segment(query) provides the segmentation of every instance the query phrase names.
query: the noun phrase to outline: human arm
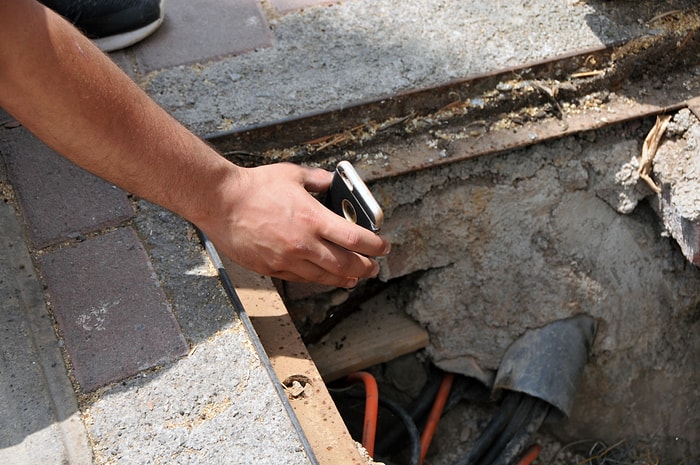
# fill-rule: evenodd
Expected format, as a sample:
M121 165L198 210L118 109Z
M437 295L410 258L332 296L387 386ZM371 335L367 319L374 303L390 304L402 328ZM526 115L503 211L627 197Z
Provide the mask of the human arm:
M0 105L49 146L82 167L130 192L164 206L200 227L225 255L242 265L259 273L291 280L310 281L339 286L353 286L359 278L373 276L378 271L376 261L370 258L388 253L389 246L385 239L348 222L327 210L306 191L324 191L330 185L331 173L285 164L253 168L241 168L231 163L176 121L154 102L86 38L60 17L33 0L0 1Z

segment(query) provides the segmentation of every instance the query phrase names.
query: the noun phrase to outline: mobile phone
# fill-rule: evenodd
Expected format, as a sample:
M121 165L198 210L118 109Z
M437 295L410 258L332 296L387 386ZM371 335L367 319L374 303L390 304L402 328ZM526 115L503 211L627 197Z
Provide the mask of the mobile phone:
M384 215L380 206L350 162L341 160L336 167L331 185L326 195L325 204L328 208L350 221L375 232L379 231L382 224Z

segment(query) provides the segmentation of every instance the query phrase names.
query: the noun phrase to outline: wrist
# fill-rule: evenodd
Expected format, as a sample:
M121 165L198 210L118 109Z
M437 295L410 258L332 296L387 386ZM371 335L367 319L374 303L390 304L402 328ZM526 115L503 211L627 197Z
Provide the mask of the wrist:
M222 157L217 154L215 162L209 163L210 169L204 174L199 170L195 170L198 174L199 179L193 179L194 186L190 191L191 198L184 199L183 211L178 213L189 221L205 229L210 222L219 222L233 211L238 198L244 194L243 180L245 170Z

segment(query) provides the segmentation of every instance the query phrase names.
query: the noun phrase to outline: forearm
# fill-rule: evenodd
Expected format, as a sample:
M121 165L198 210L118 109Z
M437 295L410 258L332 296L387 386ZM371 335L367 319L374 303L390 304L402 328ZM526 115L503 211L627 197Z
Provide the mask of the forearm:
M216 189L233 188L237 169L173 119L153 101L86 38L58 16L34 2L15 0L0 5L0 38L3 43L20 42L22 47L3 47L0 53L0 105L51 147L77 164L133 193L158 203L192 221L207 215L206 209L215 207Z
M33 0L0 1L0 105L52 148L85 169L139 196L160 204L199 226L229 258L259 273L282 278L351 287L362 277L376 276L379 265L371 258L389 253L389 245L386 240L334 214L320 204L308 191L321 192L330 186L331 173L284 163L250 169L240 168L229 162L166 113L89 41L68 23Z

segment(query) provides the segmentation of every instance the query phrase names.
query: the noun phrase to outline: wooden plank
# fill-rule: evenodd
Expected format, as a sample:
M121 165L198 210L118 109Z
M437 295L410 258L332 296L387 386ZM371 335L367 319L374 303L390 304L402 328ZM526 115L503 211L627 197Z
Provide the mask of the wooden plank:
M393 307L379 308L367 307L349 316L330 331L319 343L309 346L308 350L324 380L328 382L338 379L349 374L421 349L426 347L429 342L428 332L401 311Z
M271 362L279 381L286 385L293 380L300 381L301 390L289 389L288 392L291 405L301 425L320 465L346 464L351 465L367 465L367 459L362 457L355 442L350 435L321 377L289 315L285 306L270 279L249 272L226 258L222 258L224 266Z

